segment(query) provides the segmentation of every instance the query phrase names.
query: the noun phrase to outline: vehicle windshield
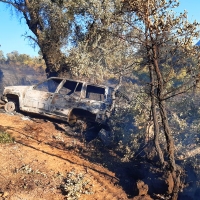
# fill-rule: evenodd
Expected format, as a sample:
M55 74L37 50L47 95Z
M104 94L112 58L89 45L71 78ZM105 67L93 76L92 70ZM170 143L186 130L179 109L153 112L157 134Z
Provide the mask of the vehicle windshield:
M50 79L46 80L46 81L39 84L34 87L34 90L37 90L47 92L54 93L56 90L58 86L62 81L62 79Z

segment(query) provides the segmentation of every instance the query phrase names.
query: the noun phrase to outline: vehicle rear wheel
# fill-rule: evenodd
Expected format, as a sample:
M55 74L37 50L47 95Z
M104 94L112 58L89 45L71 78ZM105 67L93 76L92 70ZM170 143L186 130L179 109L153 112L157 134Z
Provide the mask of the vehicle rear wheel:
M5 111L8 112L13 112L17 110L17 106L15 102L11 101L7 102L4 106Z

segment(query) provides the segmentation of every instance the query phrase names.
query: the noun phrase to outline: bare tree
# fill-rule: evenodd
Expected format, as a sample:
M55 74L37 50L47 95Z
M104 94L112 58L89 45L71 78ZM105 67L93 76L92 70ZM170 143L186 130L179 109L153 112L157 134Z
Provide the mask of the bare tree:
M166 104L166 100L174 96L185 92L194 86L194 77L191 76L191 71L198 70L198 66L192 66L189 61L191 57L198 57L199 53L196 47L192 45L193 38L198 37L197 26L200 24L196 22L189 23L187 19L187 14L185 11L179 15L174 14L171 10L179 5L178 0L163 1L165 0L150 0L146 1L142 0L132 1L127 0L123 2L120 12L118 13L124 15L124 23L129 24L129 33L125 36L128 41L131 41L131 30L137 29L140 30L140 34L137 39L138 43L143 47L142 55L146 61L146 65L149 66L150 82L150 87L149 92L151 99L151 108L154 124L155 144L157 151L159 154L161 164L170 172L173 179L173 184L172 199L177 199L180 181L180 172L177 167L175 161L174 152L175 150L173 137L169 126L167 110ZM161 118L162 129L164 133L166 141L168 158L167 161L167 165L165 165L164 158L159 146L158 140L159 126L156 111L158 110ZM184 80L181 80L181 84L177 85L176 86L175 81L183 68L187 72L184 76Z

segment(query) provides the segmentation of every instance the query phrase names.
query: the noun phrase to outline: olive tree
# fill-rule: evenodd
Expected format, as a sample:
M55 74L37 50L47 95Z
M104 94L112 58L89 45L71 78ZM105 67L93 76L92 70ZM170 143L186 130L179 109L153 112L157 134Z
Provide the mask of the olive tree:
M69 63L73 66L72 73L77 76L81 76L87 78L94 77L92 81L96 82L102 82L109 78L115 77L118 79L117 75L116 77L117 72L123 72L124 75L129 68L133 67L133 61L135 65L135 63L132 56L135 50L123 37L121 33L125 30L125 26L117 24L117 22L122 16L114 15L119 6L120 1L110 1L90 1L90 7L87 11L91 17L90 18L90 24L84 37L76 46L69 51L69 55L67 59Z
M87 19L84 24L77 23L78 19L83 15L86 16L86 8L82 9L88 4L84 3L86 1L79 0L75 1L69 0L71 1L36 0L0 0L0 2L6 3L12 9L17 12L19 19L22 18L24 19L27 25L32 32L34 36L27 36L34 44L39 46L42 55L47 67L46 70L49 76L56 75L60 75L64 70L69 74L70 67L66 61L66 53L63 53L62 49L64 45L73 45L73 42L69 43L70 39L74 41L75 36L80 39L80 36L83 31L81 30L81 26L87 26Z

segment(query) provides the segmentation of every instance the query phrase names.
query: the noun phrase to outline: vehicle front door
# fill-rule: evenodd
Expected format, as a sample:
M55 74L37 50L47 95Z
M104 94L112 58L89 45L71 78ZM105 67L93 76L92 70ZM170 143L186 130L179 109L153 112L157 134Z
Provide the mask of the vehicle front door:
M55 92L63 80L61 79L52 78L40 83L32 88L31 88L26 92L24 100L24 107L28 107L29 109L29 111L41 111L50 112L51 110L51 103Z
M83 88L83 83L75 81L70 80L66 80L66 81L64 84L54 96L52 102L52 108L51 112L56 115L59 115L67 118L68 115L71 109L78 106L81 96L82 86Z

